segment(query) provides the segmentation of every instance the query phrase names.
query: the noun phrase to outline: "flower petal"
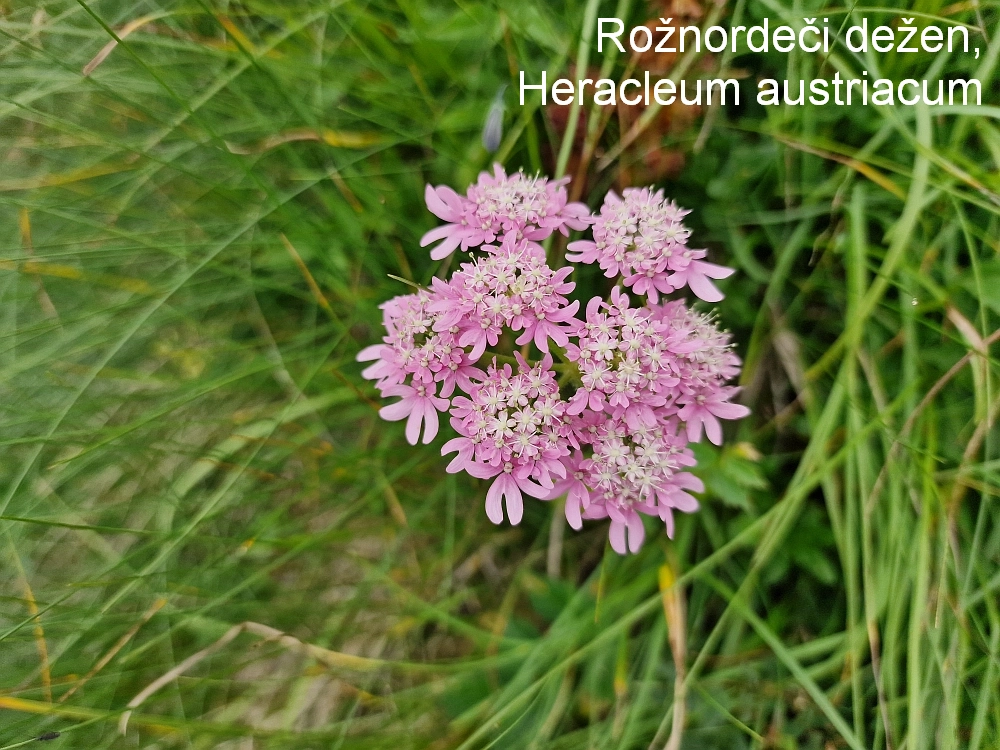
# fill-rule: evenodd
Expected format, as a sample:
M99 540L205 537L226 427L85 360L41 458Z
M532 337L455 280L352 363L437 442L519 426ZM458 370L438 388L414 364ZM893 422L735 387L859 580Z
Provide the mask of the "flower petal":
M705 486L703 481L698 477L692 474L686 472L682 472L674 475L674 482L678 487L695 492L702 493L705 491Z
M517 482L507 474L502 474L500 479L506 478L504 489L504 494L506 498L506 507L509 520L512 525L518 525L522 519L523 515L523 507L522 496Z
M376 344L363 348L356 356L356 361L362 362L367 361L377 360L381 358L383 349L386 346L383 344Z
M688 493L680 491L674 491L670 497L670 506L686 513L692 513L698 510L699 504L697 500Z
M437 411L430 399L426 399L422 404L423 408L425 423L423 438L423 444L429 444L437 434L439 427L439 420Z
M424 418L424 403L420 400L415 400L407 421L405 432L406 438L409 444L413 445L417 444L420 433L421 426Z
M686 424L686 430L688 442L696 443L701 441L703 420L700 413L694 413L688 420Z
M746 406L725 402L710 402L705 404L706 408L717 417L730 420L739 419L749 415L750 411Z
M665 522L667 534L668 538L673 539L675 527L672 512L668 507L662 515L662 517Z
M720 423L712 414L708 413L703 416L706 435L714 445L719 446L722 444L722 432Z
M572 490L567 497L565 504L565 516L571 528L575 530L580 530L582 526L581 505L578 497Z
M524 478L514 480L515 485L522 489L530 496L540 499L544 499L552 489L533 482L528 478ZM520 497L520 492L517 493Z
M414 404L413 400L404 398L403 400L383 407L378 411L381 418L387 421L397 421L405 418L413 412Z
M419 245L424 247L434 242L451 236L456 233L456 227L451 224L446 224L434 228L425 233L421 238Z
M627 516L628 540L629 549L633 553L637 553L643 544L645 532L644 526L640 517L634 510Z
M495 467L489 464L485 464L477 461L470 460L464 468L471 476L482 479L488 479L497 476L501 471L501 467Z
M614 520L610 523L609 536L610 543L615 552L622 555L627 554L627 549L625 535L625 524Z
M435 188L428 184L425 189L425 200L428 210L439 218L450 222L454 222L460 219L457 211L448 203L451 202L458 204L460 200L453 190L446 186L442 186ZM448 198L448 202L443 198Z
M446 469L447 473L456 473L464 469L471 459L474 447L472 441L465 437L456 437L446 442L442 447L441 451L442 457L457 450L457 455L451 460Z
M488 518L495 524L500 524L503 520L502 500L503 494L503 489L502 480L505 475L500 475L491 485L487 493L485 506Z
M696 272L688 273L688 287L701 299L708 302L719 302L725 297L706 276Z
M430 251L430 257L434 260L440 260L452 254L461 242L461 238L457 233L450 236Z
M695 260L692 265L697 271L706 276L715 279L722 279L727 278L735 272L734 268L714 264L706 261Z

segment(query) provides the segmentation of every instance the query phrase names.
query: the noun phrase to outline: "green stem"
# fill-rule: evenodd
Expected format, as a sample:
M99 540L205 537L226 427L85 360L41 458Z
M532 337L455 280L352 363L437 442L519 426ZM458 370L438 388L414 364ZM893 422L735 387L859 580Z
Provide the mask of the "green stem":
M596 22L597 12L600 0L588 0L584 14L583 23L576 61L576 70L577 76L586 71L589 62L590 46L592 35ZM580 114L582 97L577 97L573 102L558 156L555 177L557 179L561 178L565 173L575 136Z

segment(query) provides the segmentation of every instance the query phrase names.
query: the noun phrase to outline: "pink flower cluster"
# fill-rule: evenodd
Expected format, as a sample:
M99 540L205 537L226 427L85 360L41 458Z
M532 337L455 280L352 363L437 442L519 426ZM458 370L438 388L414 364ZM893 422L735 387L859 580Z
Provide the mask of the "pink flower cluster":
M477 183L468 188L466 196L461 196L448 186L426 187L425 200L428 208L433 214L447 223L428 232L421 239L421 248L439 241L431 251L431 259L442 260L460 247L465 250L493 243L499 238L525 239L535 242L545 239L556 229L568 237L569 229L582 230L589 225L590 210L582 203L568 203L566 188L568 178L552 181L542 177L528 177L522 171L508 177L500 165L496 163L493 175L482 171Z
M596 260L609 278L622 277L622 283L638 294L645 294L652 303L658 302L660 294L668 294L687 286L701 299L710 302L718 302L724 297L709 279L726 279L734 270L703 261L707 251L686 247L690 233L680 221L689 212L664 199L662 190L654 192L648 188L630 188L623 191L623 199L610 190L606 197L600 213L593 221L593 240L582 240L568 244L567 260L592 264Z
M637 552L646 536L641 515L659 518L673 536L673 511L694 512L703 484L687 470L696 464L688 444L706 437L718 446L723 438L720 420L740 419L750 410L732 401L739 389L725 384L740 373L740 361L712 318L689 308L682 300L660 301L660 296L688 287L701 299L715 302L723 297L709 279L726 278L733 270L703 261L706 251L687 248L689 232L680 221L687 212L650 189L626 189L623 199L609 192L599 216L591 216L582 204L567 203L565 182L507 174L498 166L460 196L448 187L426 188L427 208L448 223L424 235L422 246L440 240L431 257L442 258L458 249L479 251L444 281L435 278L431 289L394 298L383 304L384 342L364 349L357 359L374 362L362 372L384 395L401 397L379 411L385 420L407 420L406 437L411 444L431 442L439 429L439 412L447 412L456 436L444 444L442 454L455 454L446 470L491 480L486 499L487 516L495 523L520 523L525 495L547 501L566 495L565 515L572 528L581 529L584 519L610 519L609 542L618 553ZM632 307L628 295L616 284L607 298L592 297L579 320L579 302L567 298L576 285L567 280L573 267L551 269L538 242L556 231L582 230L593 224L593 239L570 243L567 259L600 263L606 274L646 299L642 307ZM529 360L532 343L540 355Z
M487 494L486 507L488 517L496 524L502 521L501 497L506 499L507 514L512 524L518 524L522 516L522 491L536 498L546 498L554 489L553 475L560 480L567 475L563 461L570 453L570 446L575 443L570 427L565 418L566 404L560 397L551 357L547 354L536 366L530 366L517 354L518 373L513 373L509 363L498 368L495 358L488 367L485 378L470 389L470 398L458 397L454 400L451 423L460 436L449 441L443 446L442 453L458 452L447 468L450 473L464 470L479 478L496 478Z
M522 332L515 342L520 345L533 341L538 349L547 353L550 337L558 346L567 346L579 302L569 303L565 296L575 288L575 284L564 281L572 270L569 266L554 272L546 263L544 251L527 240L516 240L510 234L499 248L485 247L492 252L460 267L447 284L435 278L433 288L439 299L430 308L440 315L434 326L437 331L465 325L459 340L462 345L472 345L471 358L478 360L488 345L495 347L504 328Z

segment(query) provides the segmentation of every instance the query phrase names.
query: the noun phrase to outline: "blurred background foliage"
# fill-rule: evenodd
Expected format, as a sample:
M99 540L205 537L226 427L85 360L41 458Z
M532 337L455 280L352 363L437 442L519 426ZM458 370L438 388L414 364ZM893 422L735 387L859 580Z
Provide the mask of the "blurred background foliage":
M585 12L639 23L792 23L823 14L839 29L846 9L804 0L521 2L184 0L0 1L0 560L0 748L47 740L60 747L487 748L988 748L1000 745L1000 568L995 337L1000 309L1000 109L758 106L755 81L869 73L894 78L979 77L986 105L996 100L1000 21L995 2L920 0L918 24L967 22L980 55L736 54L672 56L577 53ZM379 303L444 271L417 243L436 222L421 202L425 182L462 188L493 161L553 175L561 146L574 195L596 207L606 189L655 183L688 209L695 242L737 271L716 311L745 359L742 398L754 415L731 428L725 448L696 447L707 489L700 513L680 519L673 542L658 529L638 556L610 554L603 524L567 535L557 506L531 502L520 527L493 527L484 516L482 483L445 474L439 445L408 447L400 426L379 421L376 391L360 379L354 353L380 337ZM740 78L741 104L699 108L564 108L517 104L517 76L602 71L615 78L648 69L656 76ZM491 102L505 83L507 108L499 153L487 154L479 136ZM591 268L576 271L580 298L607 291ZM895 23L895 10L867 11L870 18Z

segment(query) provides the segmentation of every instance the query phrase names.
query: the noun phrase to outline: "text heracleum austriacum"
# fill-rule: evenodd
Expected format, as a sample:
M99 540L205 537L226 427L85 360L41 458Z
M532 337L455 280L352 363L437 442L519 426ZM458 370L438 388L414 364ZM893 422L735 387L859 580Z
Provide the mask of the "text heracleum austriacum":
M804 18L805 24L797 31L787 24L771 29L767 18L762 25L726 27L671 26L672 19L659 19L663 26L654 27L659 38L654 47L654 33L646 26L633 27L625 38L625 23L619 18L597 18L598 53L604 51L605 44L613 44L624 54L627 45L633 52L700 53L703 47L709 52L740 51L741 36L748 51L760 53L775 52L788 53L795 49L808 53L829 53L831 42L828 17L820 27L816 18ZM843 78L838 70L830 80L823 78L794 82L763 79L758 82L757 102L763 106L812 104L817 105L915 105L922 101L925 105L981 104L981 83L976 78L928 81L909 78L896 82L884 78L872 79L865 70L860 78ZM520 71L520 105L524 105L526 91L540 91L543 106L551 99L556 105L582 104L588 85L592 88L593 101L597 106L672 104L676 102L685 105L740 104L740 86L735 78L702 79L676 82L666 77L652 80L647 70L642 79L557 79L549 85L546 71L541 71L541 83L527 83L524 71ZM848 27L842 43L853 53L880 52L915 53L972 52L978 60L980 48L970 50L969 27L958 24L943 29L932 24L920 29L913 25L914 18L902 18L902 25L895 28L883 24L870 29L867 17L862 24Z

